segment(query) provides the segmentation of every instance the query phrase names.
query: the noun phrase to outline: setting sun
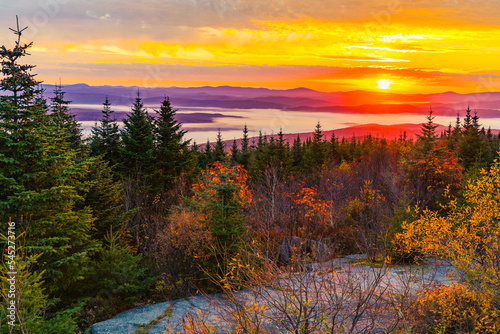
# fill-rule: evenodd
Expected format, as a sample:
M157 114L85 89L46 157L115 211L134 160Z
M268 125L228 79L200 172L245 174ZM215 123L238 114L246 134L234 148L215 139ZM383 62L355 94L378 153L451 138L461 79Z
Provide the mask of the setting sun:
M380 79L382 80L378 80L377 83L378 84L377 87L379 89L390 89L391 84L393 84L393 82L389 80L385 79Z

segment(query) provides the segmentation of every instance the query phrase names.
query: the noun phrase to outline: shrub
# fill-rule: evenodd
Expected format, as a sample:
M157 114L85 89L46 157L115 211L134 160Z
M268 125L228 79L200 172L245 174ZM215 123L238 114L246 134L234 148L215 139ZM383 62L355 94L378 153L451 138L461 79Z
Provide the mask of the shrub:
M80 317L80 326L84 328L96 322L104 320L135 305L146 295L148 290L152 285L154 278L147 274L148 269L144 264L142 256L132 254L130 249L124 245L119 233L113 233L112 230L104 237L107 245L100 255L100 259L95 262L88 268L86 273L87 279L79 287L84 296L93 296L81 299L86 303Z
M419 295L415 311L413 314L415 323L412 332L419 334L435 333L446 334L474 333L498 333L500 330L500 313L485 296L475 291L470 290L465 286L461 284L454 284L450 286L442 286Z
M419 219L413 222L403 223L401 234L397 235L398 241L408 251L418 251L427 256L438 257L450 261L457 270L462 273L467 286L500 305L500 259L498 255L500 251L500 229L498 223L500 219L500 161L497 161L491 168L489 172L483 171L482 176L476 180L469 182L465 189L463 203L453 199L445 208L448 214L442 217L438 212L425 210Z
M168 298L178 298L187 295L193 287L193 282L200 279L202 276L201 264L209 255L209 251L206 246L210 244L212 240L212 235L204 222L204 216L199 212L188 211L185 209L179 209L170 214L169 219L169 225L162 231L159 234L156 241L156 247L155 258L161 277L157 284L157 292Z

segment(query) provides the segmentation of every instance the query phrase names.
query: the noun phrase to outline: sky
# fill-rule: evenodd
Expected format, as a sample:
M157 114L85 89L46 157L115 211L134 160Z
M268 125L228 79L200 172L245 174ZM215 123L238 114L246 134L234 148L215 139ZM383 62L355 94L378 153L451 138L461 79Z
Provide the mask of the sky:
M465 93L500 91L500 1L496 0L259 0L88 0L0 0L0 45L12 46L14 36L8 28L15 28L17 14L21 27L29 26L23 33L24 42L34 41L28 63L37 65L36 72L44 82L53 84L61 80L63 84L115 85L155 87L179 86L183 87L224 85L278 88L304 87L322 91L348 91L355 90L388 91L400 93L436 93L450 91Z

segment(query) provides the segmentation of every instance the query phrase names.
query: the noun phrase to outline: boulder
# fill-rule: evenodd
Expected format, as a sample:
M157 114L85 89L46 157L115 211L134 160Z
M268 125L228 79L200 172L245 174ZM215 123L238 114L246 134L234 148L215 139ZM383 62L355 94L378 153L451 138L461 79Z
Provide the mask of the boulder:
M332 255L332 253L328 246L323 243L313 240L307 239L303 239L293 236L291 237L287 237L281 242L279 253L279 261L285 264L290 264L292 258L298 259L300 262L304 261L323 262L328 260Z
M306 240L305 245L305 253L309 256L316 262L324 262L328 260L332 257L332 253L330 249L326 244L313 240Z
M133 334L137 332L140 327L144 327L148 325L153 321L160 318L165 315L166 310L172 307L172 302L166 302L158 304L143 306L128 310L121 313L108 320L98 323L92 325L89 332L92 334Z

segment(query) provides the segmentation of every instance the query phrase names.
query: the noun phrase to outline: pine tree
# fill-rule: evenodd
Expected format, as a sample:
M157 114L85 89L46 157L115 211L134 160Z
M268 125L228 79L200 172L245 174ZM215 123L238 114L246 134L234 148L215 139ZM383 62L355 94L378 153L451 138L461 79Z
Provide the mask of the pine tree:
M19 65L19 60L28 54L27 50L32 44L21 44L21 31L19 27L15 32L18 37L13 50L9 50L4 45L0 50L3 76L0 89L8 93L0 98L0 220L9 222L9 216L16 225L16 233L26 232L27 240L26 249L32 254L41 254L35 270L45 270L43 277L47 291L51 295L60 294L82 278L83 269L87 266L89 259L99 248L99 244L90 238L94 218L89 207L82 207L85 190L88 186L84 178L88 175L90 161L77 159L77 153L70 148L67 131L50 121L46 102L40 95L39 84L32 73L34 65Z
M301 171L303 167L304 163L304 157L303 148L300 137L298 134L297 137L294 141L293 144L291 151L292 159L292 166L295 171Z
M339 146L339 141L334 132L333 131L331 137L330 142L328 148L329 161L340 162L341 160Z
M422 124L422 135L417 135L418 139L417 144L422 152L430 152L435 148L437 140L436 129L438 125L434 123L435 116L433 116L433 112L430 108L429 113L426 117L427 123Z
M241 150L239 155L237 159L238 163L244 166L245 169L248 170L250 161L250 149L249 144L248 129L246 123L243 130L243 136L241 144Z
M203 152L204 157L203 162L200 166L203 170L204 169L209 165L211 164L215 161L214 158L214 154L211 143L210 142L208 138L207 141L205 145L204 154Z
M346 158L348 161L352 161L360 157L360 145L358 145L358 140L355 135L354 132L349 142L346 141L347 151Z
M50 109L51 112L50 119L58 128L63 130L64 133L67 133L68 137L67 141L72 149L80 149L82 146L82 132L75 116L70 112L69 105L72 101L66 101L64 97L65 93L62 88L61 84L55 86L54 91L54 97L50 98L51 102Z
M120 154L120 158L119 171L122 175L125 191L125 195L126 209L135 212L134 216L130 219L126 228L134 237L134 242L136 247L141 248L148 243L148 236L146 232L150 222L148 210L154 199L156 187L156 181L154 178L154 158L155 148L153 128L153 120L144 107L139 91L127 119L123 119L124 127L121 133L123 145Z
M157 114L154 124L155 144L156 148L154 157L155 161L155 182L159 185L160 191L171 190L176 179L183 172L191 172L194 167L194 156L190 154L189 147L190 140L184 140L184 136L187 131L181 129L182 124L178 122L175 118L177 110L172 108L169 97L165 97L159 110L154 110Z
M320 169L324 164L326 159L326 146L324 141L324 137L321 125L319 120L314 131L312 140L308 146L306 153L305 160L306 158L306 164L310 170Z
M238 163L239 150L238 147L236 140L237 139L233 139L233 141L231 149L231 164L233 165L237 165Z
M280 132L278 134L278 139L275 143L275 149L272 150L271 155L271 156L275 156L277 161L281 164L282 168L283 169L288 171L291 166L292 161L291 159L290 150L288 142L284 139L284 135L282 129L283 128L280 128Z
M277 139L271 135L269 141L261 135L259 137L259 143L256 150L254 163L251 169L252 173L252 177L261 177L268 167L279 168L283 171L289 171L292 163L288 142L284 139L284 135L281 128Z
M195 172L196 175L198 172L206 167L204 158L204 153L200 152L200 148L196 141L194 141L190 148L190 153L194 160Z
M256 147L253 153L252 162L250 169L250 175L252 179L254 179L261 176L270 162L270 152L272 144L268 141L267 136L262 134L262 131L259 131L259 135Z
M102 115L99 126L96 126L91 129L90 148L90 154L93 156L103 156L104 160L108 162L110 166L114 166L118 163L120 158L121 142L120 131L117 122L113 115L114 111L111 108L111 104L107 96L103 104Z
M480 132L479 118L476 112L472 117L470 108L468 107L466 111L466 115L463 122L461 137L458 143L458 156L462 165L466 171L475 166L480 167L484 167L486 163L486 157L488 154L488 148Z
M216 143L215 145L213 154L214 156L214 161L225 162L226 157L225 148L225 144L222 140L221 132L219 127Z
M94 240L104 241L104 237L111 229L118 231L125 226L130 218L130 213L123 207L123 192L122 183L114 181L114 173L108 162L101 157L92 158L92 163L89 167L89 172L86 178L88 189L84 197L83 207L90 207L95 218L94 225L91 235Z
M450 200L445 194L457 194L462 178L462 170L455 155L443 146L438 145L438 139L435 131L437 126L433 121L434 117L431 109L428 116L426 116L427 122L422 124L422 134L418 136L417 144L413 154L412 159L407 160L403 166L406 178L403 182L407 188L407 190L421 210L428 208L439 208L440 204Z
M153 128L153 120L144 107L139 91L138 92L135 101L127 118L123 120L124 127L121 133L123 144L121 152L121 162L120 169L124 176L132 180L140 180L149 186L149 183L154 163L154 154L155 150Z
M461 132L461 125L460 114L458 113L457 112L457 116L455 125L453 129L453 135L457 137L458 138Z

